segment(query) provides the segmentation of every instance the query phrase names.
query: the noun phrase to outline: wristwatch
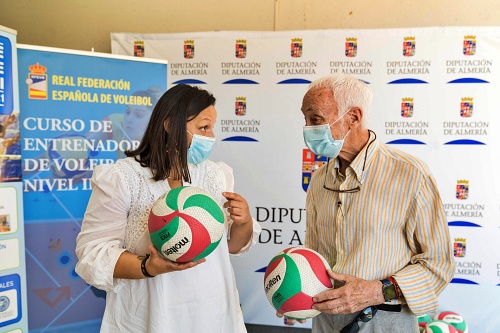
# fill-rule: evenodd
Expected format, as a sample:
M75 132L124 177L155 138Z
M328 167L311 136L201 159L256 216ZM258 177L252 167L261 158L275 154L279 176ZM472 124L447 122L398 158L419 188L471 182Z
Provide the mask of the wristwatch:
M397 298L397 294L396 287L389 279L383 279L385 280L381 280L382 286L382 293L386 302L389 301L393 300Z

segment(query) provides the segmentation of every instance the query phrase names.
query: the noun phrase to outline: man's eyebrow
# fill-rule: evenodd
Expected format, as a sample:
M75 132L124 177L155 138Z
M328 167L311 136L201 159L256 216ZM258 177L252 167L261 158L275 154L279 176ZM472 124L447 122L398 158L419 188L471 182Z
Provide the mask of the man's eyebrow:
M323 110L320 108L312 107L310 107L303 111L304 112L312 112L316 113L323 114Z

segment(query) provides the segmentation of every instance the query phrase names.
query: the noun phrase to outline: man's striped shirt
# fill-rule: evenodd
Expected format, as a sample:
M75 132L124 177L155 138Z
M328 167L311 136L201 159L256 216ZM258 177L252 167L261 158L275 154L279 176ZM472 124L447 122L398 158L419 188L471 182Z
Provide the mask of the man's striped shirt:
M321 253L331 265L333 272L352 275L367 280L380 280L392 276L397 282L404 296L398 303L405 301L415 315L431 313L438 311L438 296L453 277L455 265L447 222L435 180L426 164L419 159L376 140L374 134L370 133L370 141L375 140L367 151L368 143L347 168L345 178L339 171L339 159L332 160L325 181L326 165L314 172L307 194L307 219L306 246ZM359 192L349 193L338 193L323 188L324 181L328 187L343 190L352 189L362 184ZM366 154L365 172L361 172Z

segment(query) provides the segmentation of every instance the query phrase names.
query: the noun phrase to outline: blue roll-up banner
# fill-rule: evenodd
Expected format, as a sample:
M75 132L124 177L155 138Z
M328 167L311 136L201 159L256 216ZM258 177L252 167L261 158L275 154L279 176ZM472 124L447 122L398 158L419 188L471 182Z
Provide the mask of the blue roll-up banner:
M30 332L98 332L105 304L105 293L86 284L74 271L77 260L74 250L76 239L91 191L90 178L96 165L114 163L117 159L125 156L123 151L137 147L143 134L156 101L167 88L167 61L150 59L20 45L18 49L21 117L24 212L26 235L26 259L29 323Z
M19 129L19 110L16 39L17 32L6 27L0 26L0 332L17 333L28 332L26 277L24 224L23 219L23 210L21 174L21 161Z

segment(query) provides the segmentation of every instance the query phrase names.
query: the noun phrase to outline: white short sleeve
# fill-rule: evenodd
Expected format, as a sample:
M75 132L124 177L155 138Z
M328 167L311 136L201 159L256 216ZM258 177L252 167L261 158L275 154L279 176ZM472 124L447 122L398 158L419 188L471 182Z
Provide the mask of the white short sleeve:
M121 253L125 251L124 245L125 231L129 201L127 190L117 171L116 165L102 165L95 168L92 178L92 192L82 224L81 230L76 241L76 253L79 260L76 266L76 272L88 283L99 289L109 291L119 287L114 285L113 273L117 261Z

